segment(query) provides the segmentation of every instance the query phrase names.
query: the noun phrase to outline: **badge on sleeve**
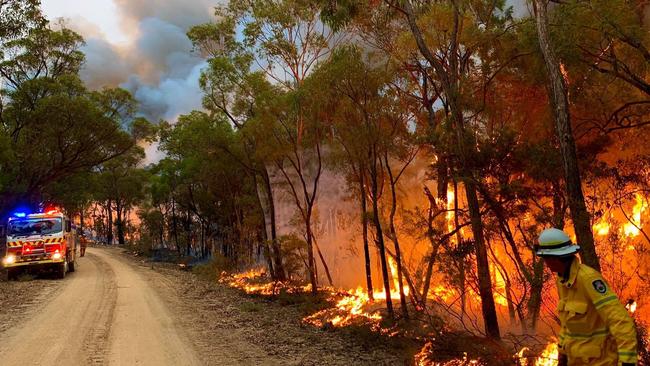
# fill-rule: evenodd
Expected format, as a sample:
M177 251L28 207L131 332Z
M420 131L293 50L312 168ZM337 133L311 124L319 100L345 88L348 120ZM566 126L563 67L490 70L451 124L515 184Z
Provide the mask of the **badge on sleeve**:
M596 291L601 294L605 294L607 290L607 288L605 284L602 280L596 280L591 283Z

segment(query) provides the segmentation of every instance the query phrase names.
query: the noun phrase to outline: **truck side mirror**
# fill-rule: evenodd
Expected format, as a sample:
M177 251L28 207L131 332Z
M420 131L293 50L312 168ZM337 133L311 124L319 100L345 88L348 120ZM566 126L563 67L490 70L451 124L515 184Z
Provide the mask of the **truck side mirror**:
M70 232L71 230L71 222L67 220L66 221L66 232Z

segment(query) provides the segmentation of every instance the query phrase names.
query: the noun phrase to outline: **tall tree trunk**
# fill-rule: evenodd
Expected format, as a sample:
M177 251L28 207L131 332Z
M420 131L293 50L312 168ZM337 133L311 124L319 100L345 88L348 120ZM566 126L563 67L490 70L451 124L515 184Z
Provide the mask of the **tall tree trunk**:
M270 275L273 280L277 280L277 275L274 266L274 256L272 251L269 232L268 227L266 220L267 213L264 208L264 204L261 197L260 187L257 174L252 174L253 183L256 189L256 202L258 206L258 209L262 216L262 229L260 233L263 246L264 257L267 263Z
M81 209L80 207L79 214L80 218L80 222L79 229L80 233L83 233L84 231L84 211L83 204Z
M123 220L124 213L124 209L122 205L120 203L120 199L116 200L116 224L118 239L118 244L123 245L125 244L124 223Z
M277 236L276 207L275 209L274 196L270 178L266 166L262 170L263 179L267 203L268 205L268 213L270 220L270 227L272 255L274 260L274 269L276 277L275 280L282 281L286 280L286 272L283 265L281 248Z
M470 178L465 183L465 188L474 240L475 248L475 252L477 259L477 267L479 286L479 290L486 333L490 337L496 339L500 339L500 334L492 288L492 284L485 240L483 234L483 227L475 184Z
M107 203L107 236L106 234L107 240L107 245L112 245L113 243L113 221L112 204L112 200L109 199Z
M359 188L360 202L361 216L362 232L364 253L365 267L366 280L367 292L370 300L374 301L374 293L372 281L370 249L369 250L368 232L367 205L367 201L365 183L365 176L363 167L360 166L358 174L359 176Z
M405 318L408 318L408 311L403 281L402 264L401 252L397 233L394 222L397 207L396 188L398 177L394 177L392 170L389 163L388 154L384 152L384 161L389 178L391 191L391 207L389 217L389 227L390 237L394 244L395 250L395 257L397 269L398 283L401 309Z
M437 255L442 242L448 240L447 238L442 239L434 237L435 233L434 221L436 217L442 213L437 203L435 198L431 193L427 186L424 187L425 194L429 200L427 236L432 248L427 263L427 268L425 273L424 282L422 287L421 304L425 308L428 295L433 274L434 265L437 258ZM445 197L445 203L446 201L446 195Z
M594 243L589 213L586 208L582 189L575 144L571 126L567 86L561 70L561 65L552 48L549 35L548 24L547 0L533 0L536 23L539 41L548 74L549 88L551 105L563 160L564 173L569 206L577 240L582 249L582 258L586 264L600 271L600 266Z
M463 319L466 313L467 305L466 281L465 258L461 257L459 263L459 271L458 288L460 289L461 309L461 320ZM462 234L460 230L459 209L458 196L458 183L455 178L453 181L454 209L454 224L456 231L456 245L460 245L463 239Z
M372 161L370 165L371 192L372 196L373 216L373 221L376 232L376 242L379 249L381 268L386 299L387 310L391 319L394 319L394 311L391 297L390 286L386 254L384 237L382 229L378 204L379 197L378 174L379 174L377 166L379 157L376 150L376 146L372 146Z
M533 280L531 284L531 295L527 304L529 316L531 324L531 329L535 332L540 315L542 299L542 294L544 282L544 264L541 258L533 257ZM553 208L552 223L554 227L562 230L565 225L565 208L562 199L561 184L557 181L552 182L553 201Z
M308 269L311 287L311 291L313 295L317 295L318 287L316 273L316 265L313 248L313 236L309 227L309 224L307 224L308 228L307 229L306 242L307 240L308 264Z
M500 334L493 295L490 273L479 202L476 190L476 175L469 163L471 158L470 153L475 151L474 143L467 141L470 136L466 130L459 86L462 70L459 70L458 54L459 46L460 21L461 17L459 5L454 1L450 1L454 11L448 63L448 67L442 64L440 60L435 57L427 45L420 29L410 0L406 0L403 4L405 13L411 30L421 54L430 63L441 83L444 91L451 116L451 123L456 136L456 147L458 156L460 160L460 172L463 178L474 240L479 284L479 294L481 298L484 324L487 336L496 339L500 339Z
M326 274L327 279L330 286L334 286L333 281L329 267L320 248L318 244L318 242L315 236L313 236L312 239L313 242L320 259Z
M183 253L187 256L190 256L191 250L191 242L192 238L191 225L191 218L189 210L186 210L185 215L183 222L183 226L185 234L186 242L185 253Z
M172 236L174 237L174 241L176 250L180 256L182 254L179 240L178 231L178 218L176 210L176 203L174 198L172 197L171 201L172 209Z

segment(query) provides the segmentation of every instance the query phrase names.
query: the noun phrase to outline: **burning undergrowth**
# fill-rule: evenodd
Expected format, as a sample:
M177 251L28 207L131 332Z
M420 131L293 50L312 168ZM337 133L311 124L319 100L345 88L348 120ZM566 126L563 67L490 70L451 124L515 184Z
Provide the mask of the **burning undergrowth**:
M387 331L379 325L383 319L381 302L371 301L367 293L360 288L352 291L345 291L324 287L319 290L319 295L324 298L327 303L327 307L305 317L302 322L321 328L343 327L351 325L369 325L374 329L383 333ZM223 273L219 281L233 288L239 289L250 295L255 295L271 297L276 297L284 295L301 295L311 292L311 286L289 282L272 281L265 271L257 269L237 274L231 274Z
M313 307L311 311L306 311L301 323L327 331L339 330L351 332L366 340L394 342L414 356L414 364L432 366L516 364L515 358L509 350L484 338L469 336L465 333L452 331L444 327L442 320L425 312L417 312L408 319L389 319L385 309L386 303L380 292L372 299L362 287L351 290L342 290L329 287L322 287L316 298L321 300L319 306ZM278 299L290 303L287 298L311 297L311 286L294 283L272 281L263 268L236 274L222 273L219 282L249 294L267 299ZM393 293L390 298L399 299L399 293Z

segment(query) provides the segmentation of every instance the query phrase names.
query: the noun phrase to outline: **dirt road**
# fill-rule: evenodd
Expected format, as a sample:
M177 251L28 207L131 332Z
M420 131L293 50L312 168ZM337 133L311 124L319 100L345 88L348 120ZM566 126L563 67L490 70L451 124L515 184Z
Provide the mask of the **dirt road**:
M0 353L3 365L83 365L87 364L132 365L197 365L201 364L183 330L178 328L175 320L156 291L150 286L150 282L139 273L138 268L121 260L114 251L91 248L85 257L80 259L77 271L68 275L53 297L39 303L33 303L31 308L19 308L25 315L23 320L0 335Z
M274 302L253 298L213 281L203 280L191 273L179 271L174 265L152 264L140 258L125 254L122 249L89 248L85 257L80 259L75 273L71 273L63 280L41 279L22 281L0 282L0 366L62 365L157 365L202 365L235 366L246 365L285 366L406 365L393 343L379 342L373 334L318 329L301 323L305 304Z

